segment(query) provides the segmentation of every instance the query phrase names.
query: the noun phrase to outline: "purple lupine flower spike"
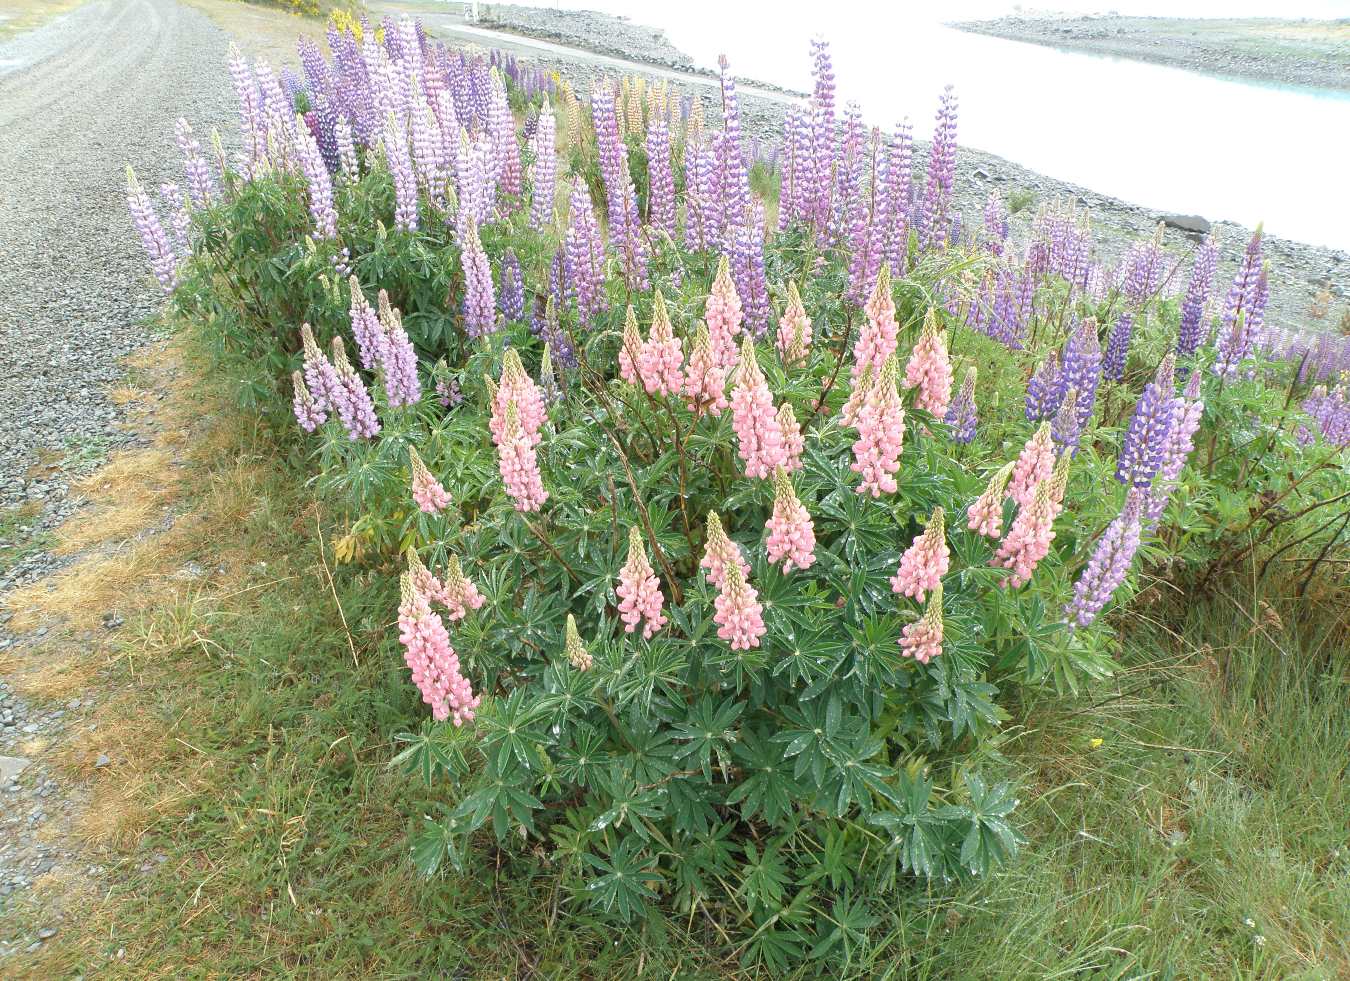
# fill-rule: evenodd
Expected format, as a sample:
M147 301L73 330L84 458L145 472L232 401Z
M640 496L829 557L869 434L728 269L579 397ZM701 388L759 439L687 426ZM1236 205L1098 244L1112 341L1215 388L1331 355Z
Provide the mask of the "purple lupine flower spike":
M355 368L349 363L341 337L333 337L332 360L333 369L341 395L336 401L335 407L341 421L352 440L372 438L380 432L380 426L371 397Z
M498 299L501 311L508 321L523 321L525 310L525 294L522 270L514 250L508 248L502 257L500 280L501 286Z
M745 326L758 338L768 328L770 308L764 262L763 217L762 206L756 202L750 220L744 225L731 229L732 245L731 266L737 294L742 301Z
M1065 391L1061 405L1051 421L1051 436L1060 453L1075 451L1081 438L1082 428L1077 410L1078 392L1076 388L1070 387Z
M1063 397L1060 381L1061 370L1057 353L1051 353L1037 368L1028 383L1025 407L1025 415L1028 421L1036 422L1051 418L1057 413Z
M1200 398L1201 372L1193 372L1182 396L1175 400L1173 424L1167 435L1157 475L1147 491L1142 515L1145 528L1149 529L1156 525L1177 485L1186 461L1193 449L1193 440L1203 414L1203 403Z
M192 128L185 118L180 118L175 126L175 139L184 159L184 169L188 194L193 206L198 208L210 206L218 193L210 167L204 155L200 144L193 134Z
M580 177L575 177L573 183L569 211L569 225L565 238L564 257L568 292L576 304L579 322L583 328L589 327L595 315L606 307L604 253L599 227L588 190Z
M1173 424L1177 408L1174 385L1174 357L1170 352L1160 364L1154 378L1145 388L1138 402L1128 427L1117 463L1116 479L1127 486L1148 488L1161 464L1168 436Z
M923 243L926 250L941 250L949 244L951 202L954 182L957 148L957 99L951 85L945 88L940 101L931 149L923 205Z
M329 170L323 159L317 144L306 126L298 126L295 133L296 156L308 188L309 207L318 238L333 239L337 237L337 215L333 200L333 192Z
M1206 304L1209 298L1218 261L1219 249L1218 233L1216 228L1206 238L1197 253L1190 280L1181 307L1181 316L1177 344L1178 357L1189 359L1194 355L1203 340L1203 320Z
M676 231L676 207L675 188L671 158L671 140L670 133L663 119L657 119L650 124L646 136L646 147L650 190L648 210L648 222L652 227L673 237Z
M1081 434L1091 417L1101 376L1102 354L1098 337L1096 320L1086 317L1065 343L1058 383L1062 392L1072 387L1077 390L1076 411L1076 431Z
M1251 354L1255 338L1255 330L1252 325L1254 304L1265 305L1260 298L1262 263L1262 229L1259 225L1248 245L1242 262L1231 286L1219 330L1216 359L1213 366L1214 373L1226 379L1236 378L1238 365ZM1260 315L1255 326L1259 327Z
M1066 615L1071 629L1089 626L1124 581L1140 544L1142 491L1132 488L1121 512L1108 526L1099 539L1092 555L1075 585L1073 597L1066 608Z
M1111 333L1103 364L1103 374L1107 379L1119 382L1123 380L1133 331L1134 319L1130 311L1122 313Z
M127 201L130 215L148 256L154 273L165 293L171 293L178 284L178 259L149 197L138 182L132 169L127 167Z
M546 98L537 123L532 142L534 160L531 172L531 196L530 227L538 231L552 225L556 192L556 121L549 102Z
M409 149L407 130L391 114L385 122L383 143L387 165L393 180L395 192L395 222L398 229L405 231L416 231L419 226L418 199L418 188Z
M952 437L955 442L967 445L975 439L977 424L977 409L974 396L977 376L977 369L972 366L967 369L956 398L950 403L944 420L952 429Z
M421 397L421 387L417 372L418 362L416 352L403 326L399 311L391 307L387 292L381 289L378 299L378 317L383 339L381 347L381 362L387 398L391 408L417 404Z
M465 292L463 303L463 315L466 332L470 338L477 338L493 332L496 327L496 301L490 265L478 234L476 225L470 222L461 241L461 261L464 272Z

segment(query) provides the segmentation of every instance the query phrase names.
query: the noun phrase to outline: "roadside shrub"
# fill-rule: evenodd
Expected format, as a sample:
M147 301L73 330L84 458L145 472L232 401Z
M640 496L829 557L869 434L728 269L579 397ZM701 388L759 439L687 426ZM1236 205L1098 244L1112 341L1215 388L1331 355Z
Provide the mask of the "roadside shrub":
M250 364L245 398L262 413L295 412L321 493L344 515L336 558L367 568L397 626L404 658L431 717L401 733L398 760L430 783L450 783L445 812L427 817L412 850L423 870L474 868L483 835L547 846L572 900L628 922L659 900L689 914L716 906L753 964L845 955L870 924L869 905L909 874L940 881L988 873L1016 855L1015 790L987 773L1023 691L1074 690L1113 671L1105 614L1134 594L1136 555L1188 582L1234 560L1233 524L1344 480L1344 382L1319 391L1313 449L1299 445L1298 372L1255 362L1266 296L1259 230L1225 303L1212 300L1217 246L1208 242L1176 299L1177 266L1157 239L1134 246L1115 269L1096 261L1084 218L1067 207L1043 208L1016 244L997 196L972 226L953 210L956 98L944 93L925 180L915 184L908 133L867 137L856 109L844 111L837 141L828 50L818 45L812 110L791 112L776 171L743 155L734 82L723 68L720 130L662 86L598 86L588 116L554 80L502 58L470 59L432 44L407 20L358 45L352 29L334 30L332 63L303 46L304 90L287 93L265 68L231 60L244 122L242 156L213 162L181 121L188 194L167 187L168 230L133 177L128 200L162 285L211 338L223 366ZM765 229L763 195L776 196L776 228ZM1289 387L1276 414L1266 376Z

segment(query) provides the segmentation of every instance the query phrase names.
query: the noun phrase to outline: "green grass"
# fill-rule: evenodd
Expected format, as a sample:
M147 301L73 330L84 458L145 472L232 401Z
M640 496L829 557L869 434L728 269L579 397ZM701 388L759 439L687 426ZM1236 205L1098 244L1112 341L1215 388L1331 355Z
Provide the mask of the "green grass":
M95 804L114 805L96 837L120 850L127 874L20 970L51 977L96 969L110 976L543 977L727 977L738 971L736 955L708 916L656 918L625 934L564 903L546 849L506 854L481 841L468 875L421 880L408 862L407 835L453 796L390 768L394 734L422 715L395 648L388 574L337 569L336 584L356 654L337 614L315 537L314 504L267 439L240 432L197 461L198 519L212 530L197 558L244 571L206 586L187 585L135 624L110 677L98 734L120 767ZM1280 625L1248 598L1219 595L1179 616L1158 602L1126 624L1125 672L1089 700L1046 697L1019 707L1002 752L1023 789L1019 820L1030 842L1021 860L992 880L941 888L914 883L876 913L879 927L836 968L849 977L988 978L1025 977L1344 977L1350 970L1350 857L1344 833L1350 793L1345 770L1350 740L1344 625L1285 611ZM169 858L148 875L134 872L155 851Z
M52 539L49 533L34 528L33 524L41 510L38 502L6 509L0 513L0 574L6 573L31 555L51 546Z

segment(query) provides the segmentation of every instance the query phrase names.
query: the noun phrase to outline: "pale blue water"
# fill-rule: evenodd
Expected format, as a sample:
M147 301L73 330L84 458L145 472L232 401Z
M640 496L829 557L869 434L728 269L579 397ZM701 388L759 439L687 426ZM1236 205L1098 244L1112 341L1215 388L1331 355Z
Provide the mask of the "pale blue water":
M952 82L960 99L959 142L992 152L1046 174L1149 207L1253 225L1263 220L1268 231L1282 237L1350 250L1350 93L1257 84L1131 61L1071 53L950 30L938 21L998 15L1012 8L999 0L965 0L931 5L941 10L915 11L906 3L803 2L739 3L728 0L680 0L656 3L615 0L568 0L550 5L599 8L665 29L675 45L709 67L725 52L735 73L799 89L809 88L809 39L820 34L831 41L840 102L858 100L869 123L889 126L908 115L918 136L927 138L941 87ZM1350 2L1269 3L1234 0L1221 4L1223 16L1260 15L1332 17L1350 15ZM1117 3L1119 13L1217 14L1214 3L1176 0L1170 3Z

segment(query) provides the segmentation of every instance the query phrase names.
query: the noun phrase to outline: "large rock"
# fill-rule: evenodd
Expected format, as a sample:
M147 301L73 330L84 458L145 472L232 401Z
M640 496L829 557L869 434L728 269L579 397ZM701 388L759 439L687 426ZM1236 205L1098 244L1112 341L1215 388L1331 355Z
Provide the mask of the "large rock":
M1204 235L1209 233L1211 229L1211 223L1202 217L1197 215L1168 214L1162 216L1161 220L1168 226L1196 235Z
M25 758L0 756L0 784L6 784L15 779L30 765L31 761Z

